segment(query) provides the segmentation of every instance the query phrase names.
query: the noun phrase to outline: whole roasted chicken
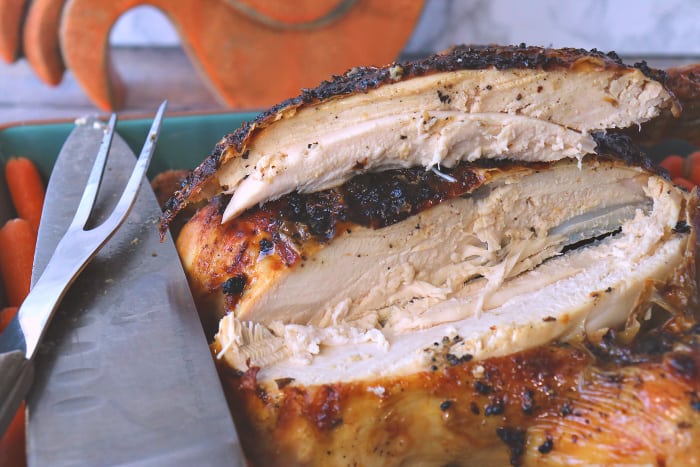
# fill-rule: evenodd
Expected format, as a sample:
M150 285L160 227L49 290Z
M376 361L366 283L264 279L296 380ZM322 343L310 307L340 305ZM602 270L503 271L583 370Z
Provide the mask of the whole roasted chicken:
M211 327L212 345L247 456L253 465L568 465L615 464L692 465L700 464L700 348L695 269L697 195L676 187L646 159L634 140L642 123L668 129L683 115L681 102L667 84L665 74L642 65L626 66L613 54L571 49L520 47L459 47L419 61L351 70L272 108L222 140L165 206L163 230L189 205L197 208L178 235L177 245L205 326Z

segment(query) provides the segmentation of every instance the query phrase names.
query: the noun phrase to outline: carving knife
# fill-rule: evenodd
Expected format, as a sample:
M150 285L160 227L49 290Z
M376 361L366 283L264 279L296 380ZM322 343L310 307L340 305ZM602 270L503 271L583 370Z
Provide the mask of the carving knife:
M157 227L160 211L154 194L145 178L139 196L125 223L87 267L66 295L55 315L36 358L35 382L27 399L27 453L29 466L106 465L244 465L237 435L187 283L171 238L161 244ZM39 229L33 280L39 277L59 240L64 233L77 206L103 134L100 122L88 120L77 124L60 152L49 180L41 225ZM136 158L118 133L114 138L106 171L95 208L95 226L101 221L99 213L110 214L134 164Z

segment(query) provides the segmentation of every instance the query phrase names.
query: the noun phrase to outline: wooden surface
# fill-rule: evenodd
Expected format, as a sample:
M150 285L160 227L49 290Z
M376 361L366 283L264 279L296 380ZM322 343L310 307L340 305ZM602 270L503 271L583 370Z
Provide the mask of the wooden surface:
M62 8L58 36L54 36L54 43L59 44L63 62L97 106L106 110L122 110L124 98L121 74L113 68L108 52L110 33L113 26L122 15L136 7L147 4L163 12L178 32L182 46L198 69L206 75L222 100L230 105L248 109L271 106L302 88L311 87L332 74L339 74L359 63L371 65L382 65L395 59L409 40L423 9L423 0L294 0L178 0L70 0ZM57 23L53 20L44 25L50 30ZM45 0L55 4L64 0Z
M215 93L208 88L181 48L120 48L112 51L112 58L127 87L126 106L121 115L151 115L162 99L169 99L169 112L215 112L235 109L226 106L218 100ZM73 119L77 117L104 113L89 100L69 71L57 87L49 87L39 79L24 59L11 64L0 61L0 126L12 123L51 119ZM685 58L648 58L650 66L665 68L679 64L700 62L700 57ZM639 59L632 57L625 60L631 63Z

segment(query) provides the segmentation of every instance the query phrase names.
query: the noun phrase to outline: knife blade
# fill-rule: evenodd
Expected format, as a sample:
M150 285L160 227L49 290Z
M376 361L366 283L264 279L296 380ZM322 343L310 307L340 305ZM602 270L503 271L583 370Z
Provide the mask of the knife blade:
M87 267L66 295L55 315L37 356L35 382L27 400L27 452L29 466L98 465L192 465L204 462L215 465L244 465L234 425L171 237L161 244L157 228L160 210L149 183L145 179L133 210L121 228ZM97 152L103 132L99 122L88 120L76 125L59 154L47 187L46 200L38 235L33 280L39 277L77 207L88 173ZM135 156L117 133L113 142L105 175L95 207L94 226L112 210L134 164Z

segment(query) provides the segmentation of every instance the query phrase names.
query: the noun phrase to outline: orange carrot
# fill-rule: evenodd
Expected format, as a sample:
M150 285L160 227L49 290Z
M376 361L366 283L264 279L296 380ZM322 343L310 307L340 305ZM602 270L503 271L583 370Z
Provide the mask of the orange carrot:
M684 168L685 160L684 158L678 155L668 155L659 165L668 171L671 178L679 177L683 176L683 172Z
M2 278L8 300L10 306L19 306L29 292L34 254L36 242L36 232L28 220L21 219L10 219L0 230L0 274Z
M22 402L19 409L16 413L7 430L4 435L0 437L0 466L7 467L21 467L26 466L25 429L25 404Z
M18 309L15 305L11 307L6 307L0 310L0 332L1 334L9 324L16 314Z
M5 173L7 183L13 203L19 217L28 220L37 231L44 201L45 193L43 181L34 163L29 159L22 157L11 158L6 162Z
M694 188L695 185L689 180L683 177L677 177L672 179L673 183L690 191Z
M684 169L684 176L688 177L691 171L693 167L700 164L700 151L694 151L687 155L685 164Z
M687 174L685 178L689 180L695 185L700 185L700 160L699 162L689 166Z
M685 158L694 162L700 160L700 150L696 151L694 151L690 153Z

